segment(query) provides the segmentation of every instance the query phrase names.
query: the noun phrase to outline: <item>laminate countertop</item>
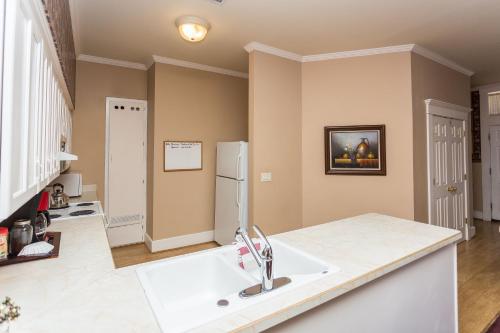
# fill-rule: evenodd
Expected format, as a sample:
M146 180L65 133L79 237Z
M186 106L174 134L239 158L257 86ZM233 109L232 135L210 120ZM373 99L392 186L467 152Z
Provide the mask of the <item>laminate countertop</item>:
M11 333L28 332L46 333L67 332L136 332L151 333L160 332L151 309L135 272L136 265L115 270L104 227L102 217L96 216L64 221L55 221L49 230L62 232L60 254L58 258L35 261L0 268L0 297L9 296L21 307L21 317L11 325ZM377 214L367 214L272 236L338 267L340 271L267 300L195 329L190 332L254 332L266 329L337 297L459 240L462 236L459 231L442 228Z

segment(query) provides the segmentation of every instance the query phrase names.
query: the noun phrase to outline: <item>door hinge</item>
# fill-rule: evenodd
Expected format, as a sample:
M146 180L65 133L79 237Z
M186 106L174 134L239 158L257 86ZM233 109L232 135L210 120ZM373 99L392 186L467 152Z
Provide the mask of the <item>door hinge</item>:
M467 180L467 174L464 174L464 180Z
M490 209L493 210L493 204L491 201L490 205Z
M488 140L490 141L491 140L491 136L489 132L488 134Z
M492 168L490 166L489 171L490 176L492 173Z

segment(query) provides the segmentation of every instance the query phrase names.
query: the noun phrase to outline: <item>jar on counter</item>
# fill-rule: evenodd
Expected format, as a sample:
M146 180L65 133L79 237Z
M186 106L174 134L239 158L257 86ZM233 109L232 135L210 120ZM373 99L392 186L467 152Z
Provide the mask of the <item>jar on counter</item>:
M7 259L8 253L8 228L4 227L0 227L0 260Z
M9 242L10 250L10 254L17 255L24 247L32 242L33 234L33 228L29 219L21 219L23 220L18 220L14 222L13 226L10 232L10 244Z

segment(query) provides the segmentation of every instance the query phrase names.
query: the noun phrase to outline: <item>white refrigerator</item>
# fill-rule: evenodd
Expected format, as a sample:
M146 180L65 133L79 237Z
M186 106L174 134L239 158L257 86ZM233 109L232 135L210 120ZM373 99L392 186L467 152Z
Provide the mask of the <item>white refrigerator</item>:
M216 183L215 218L215 241L222 245L227 245L234 241L235 232L238 227L247 228L248 222L248 143L239 141L241 142L218 142L217 148Z

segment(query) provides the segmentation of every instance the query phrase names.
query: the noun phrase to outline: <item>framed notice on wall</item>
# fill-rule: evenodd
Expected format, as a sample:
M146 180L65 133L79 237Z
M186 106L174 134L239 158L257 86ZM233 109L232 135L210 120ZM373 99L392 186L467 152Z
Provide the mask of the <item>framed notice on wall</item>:
M181 171L202 170L202 141L164 141L164 172Z

